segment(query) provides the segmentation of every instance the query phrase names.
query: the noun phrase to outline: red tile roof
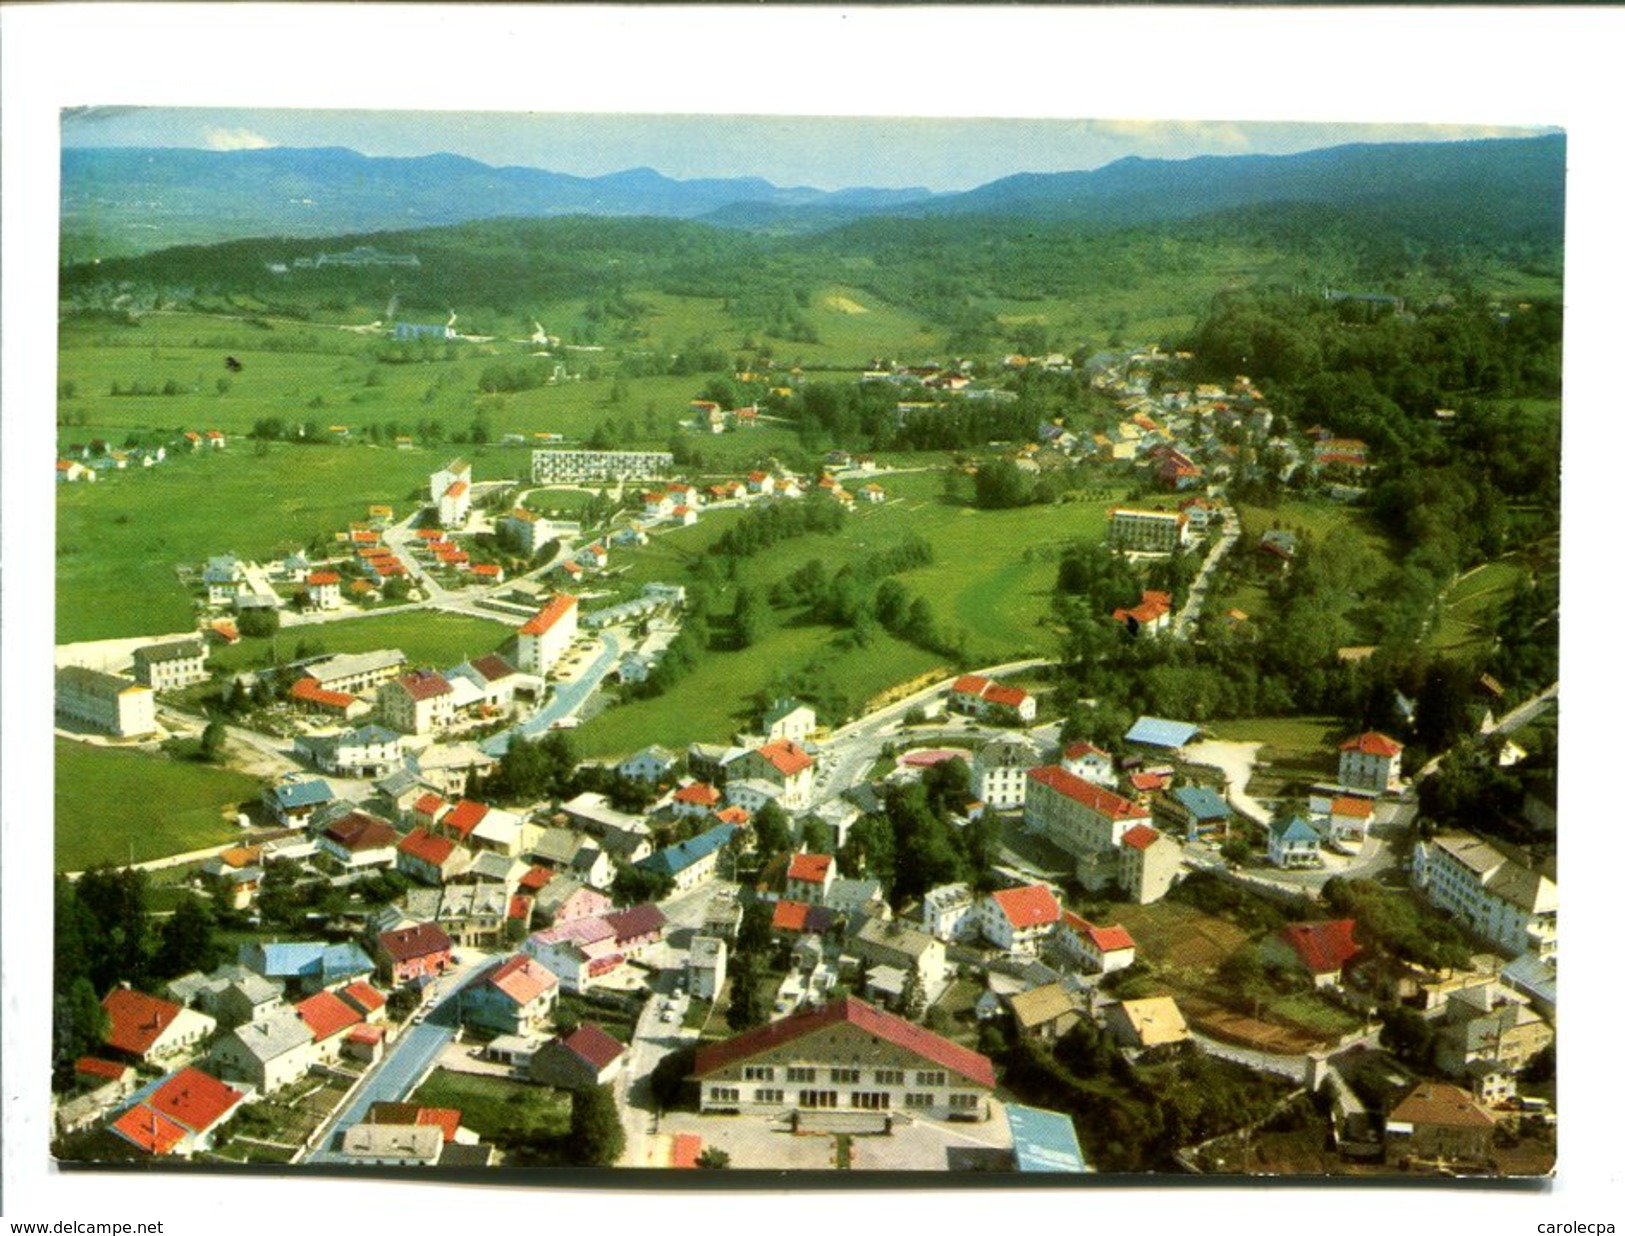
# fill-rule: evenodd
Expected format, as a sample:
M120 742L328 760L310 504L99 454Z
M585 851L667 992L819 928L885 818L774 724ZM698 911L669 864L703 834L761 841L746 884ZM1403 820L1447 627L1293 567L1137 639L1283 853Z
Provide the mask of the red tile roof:
M961 676L952 684L951 691L955 693L970 694L980 697L990 684L990 679L976 675L967 674Z
M696 781L679 789L673 796L673 801L705 807L711 807L721 799L721 792L707 783Z
M194 1132L205 1132L221 1121L245 1096L242 1092L193 1067L186 1067L171 1076L149 1095L146 1104L163 1116Z
M1098 813L1113 819L1143 818L1144 813L1140 808L1112 792L1074 775L1057 766L1043 766L1030 770L1029 778Z
M516 894L510 898L506 916L509 919L515 919L527 924L530 920L533 908L533 897L521 894Z
M444 799L433 793L423 793L413 805L413 811L422 814L432 816L438 812L446 805Z
M1279 937L1291 947L1311 974L1319 975L1338 972L1362 950L1355 938L1355 919L1341 919L1327 921L1289 924L1280 930Z
M337 573L322 571L310 573L305 580L307 584L313 586L325 586L336 585L341 582L341 578Z
M442 952L450 952L453 944L444 930L434 923L427 923L380 933L378 937L378 946L389 958L397 963L429 956Z
M386 998L365 980L358 980L340 990L339 995L348 1002L358 1007L363 1014L374 1012L386 1006Z
M1169 783L1171 778L1168 774L1151 772L1137 772L1130 775L1130 784L1134 789L1145 791L1165 788Z
M713 813L718 822L730 824L736 827L743 827L749 823L751 818L750 812L739 806L729 806Z
M457 849L457 844L451 839L443 836L431 834L424 828L419 827L409 834L397 844L398 853L418 859L436 868L441 867Z
M1102 953L1135 948L1135 942L1128 930L1120 925L1099 926L1068 910L1063 910L1062 921L1081 937L1087 939L1097 951Z
M520 635L544 635L577 606L577 598L568 594L557 594L519 630Z
M443 493L443 497L457 498L468 491L468 484L464 481L459 480L454 482L445 489Z
M1025 887L998 891L991 894L993 900L1013 927L1020 929L1060 922L1061 909L1053 894L1046 886L1032 885Z
M1333 799L1330 806L1331 815L1365 819L1373 814L1373 804L1370 800L1356 796L1340 796Z
M582 1022L572 1034L563 1040L563 1045L600 1072L615 1062L626 1050L620 1042L591 1022Z
M347 709L357 699L352 695L323 688L314 678L302 678L295 682L289 690L290 699L336 708Z
M1393 1109L1388 1118L1390 1124L1396 1122L1427 1126L1444 1126L1460 1128L1491 1128L1495 1120L1475 1104L1470 1094L1456 1087L1441 1083L1423 1082L1416 1087Z
M837 1024L849 1024L864 1032L887 1041L974 1084L991 1089L995 1086L993 1067L988 1058L892 1014L879 1010L851 996L816 1009L795 1015L701 1049L696 1058L694 1074L702 1078L735 1063Z
M106 1080L118 1081L123 1078L129 1066L123 1064L87 1056L78 1059L74 1066L75 1073L83 1076L100 1078Z
M1091 755L1105 756L1109 761L1111 757L1109 752L1086 741L1079 740L1068 745L1063 750L1063 757L1070 760L1078 759Z
M519 954L496 966L484 977L483 982L501 992L518 1006L527 1006L558 985L558 980L554 974L527 956Z
M538 891L545 887L554 877L554 873L551 869L538 864L531 866L519 880L519 887L534 891Z
M982 698L996 706L1014 709L1018 708L1028 699L1028 693L1021 689L997 684L990 684L982 694Z
M755 752L764 759L782 775L787 777L795 775L812 766L814 760L797 744L789 739L767 743Z
M462 800L438 822L444 827L465 838L483 821L490 811L489 806L473 800Z
M1340 749L1345 751L1356 750L1363 754L1393 757L1399 755L1403 750L1403 744L1378 732L1369 731L1342 743Z
M310 1029L316 1042L321 1042L356 1025L363 1019L360 1011L330 991L321 991L298 1003L294 1010Z
M831 855L799 853L792 857L787 872L787 878L813 883L822 884L828 879L834 860Z
M1140 850L1145 850L1161 836L1159 831L1147 825L1141 824L1128 829L1124 834L1121 840L1123 845Z
M603 921L614 930L618 944L624 944L647 935L659 935L664 929L668 919L658 907L650 902L603 914Z
M447 1143L453 1140L461 1122L461 1113L459 1109L420 1107L415 1122L418 1126L439 1126Z
M385 1028L380 1025L361 1024L351 1029L345 1037L345 1042L372 1045L377 1045L383 1042L386 1035Z
M413 701L420 702L451 693L452 687L439 672L434 670L419 670L404 673L392 681L407 693Z
M105 997L101 1004L109 1018L109 1028L103 1041L118 1050L137 1056L144 1056L182 1010L182 1006L136 990L118 987Z
M796 933L821 933L828 930L833 922L833 915L827 908L789 899L782 899L775 903L772 925L775 929Z
M367 850L397 845L398 837L393 827L384 820L361 811L353 811L326 827L324 835L352 854Z
M128 1109L110 1126L120 1136L150 1154L170 1154L185 1137L188 1132L179 1125L161 1116L146 1104L139 1104Z

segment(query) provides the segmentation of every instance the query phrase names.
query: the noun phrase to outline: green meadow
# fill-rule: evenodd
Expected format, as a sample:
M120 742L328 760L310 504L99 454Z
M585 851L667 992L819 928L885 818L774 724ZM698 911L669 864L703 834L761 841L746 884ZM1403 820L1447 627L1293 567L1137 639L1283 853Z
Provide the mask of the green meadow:
M306 655L352 653L398 647L412 663L446 668L466 658L485 655L513 637L514 628L494 620L430 610L409 610L402 612L388 612L315 625L288 628L269 639L244 638L234 646L214 649L210 661L211 666L237 671L295 659L296 650L303 648Z
M259 798L260 782L252 777L202 764L134 750L116 750L58 738L55 744L55 869L74 872L101 863L137 862L222 844L238 834L234 818L240 804Z

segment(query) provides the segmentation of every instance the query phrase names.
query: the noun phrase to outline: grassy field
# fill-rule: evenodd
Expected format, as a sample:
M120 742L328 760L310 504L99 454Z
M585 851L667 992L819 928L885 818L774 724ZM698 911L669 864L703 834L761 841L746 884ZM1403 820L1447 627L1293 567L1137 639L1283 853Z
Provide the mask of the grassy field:
M365 652L376 649L399 648L410 662L448 667L467 657L484 655L512 637L515 629L496 621L436 611L415 610L398 613L384 613L306 627L290 628L269 639L244 638L236 645L212 651L210 665L230 670L241 670L292 659L299 644L306 646L306 655Z
M570 1098L567 1094L546 1087L511 1081L497 1077L453 1072L445 1069L435 1069L411 1096L411 1101L422 1106L457 1109L462 1113L462 1123L488 1140L507 1132L532 1132L562 1136L569 1131Z
M882 634L867 647L837 652L829 646L836 632L825 626L808 625L777 628L747 650L715 652L707 656L695 671L662 696L615 706L573 732L576 748L589 757L628 754L651 742L681 748L694 741L723 741L756 720L748 701L759 692L772 692L782 680L816 660L826 681L857 705L890 684L943 664L942 659Z
M1349 736L1346 724L1336 718L1320 717L1283 717L1279 718L1254 718L1213 722L1208 727L1218 738L1229 741L1261 743L1259 761L1285 773L1313 776L1332 775L1336 770L1338 744Z
M254 778L201 764L186 763L143 752L112 750L60 739L55 743L55 860L58 871L81 870L101 862L143 861L226 842L238 834L234 819L239 803L259 797L260 783Z
M1443 599L1438 620L1427 633L1425 648L1449 656L1485 656L1492 650L1495 639L1493 625L1502 608L1528 573L1528 564L1516 557L1486 564L1466 573L1455 582Z

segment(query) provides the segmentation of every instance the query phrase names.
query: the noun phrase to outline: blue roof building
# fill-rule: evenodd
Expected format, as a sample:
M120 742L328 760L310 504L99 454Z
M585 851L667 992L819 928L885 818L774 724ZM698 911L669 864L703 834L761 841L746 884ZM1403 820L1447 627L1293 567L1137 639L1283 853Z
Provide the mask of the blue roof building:
M1072 1121L1062 1113L1007 1103L1005 1108L1013 1139L1012 1152L1019 1172L1084 1173L1091 1170L1084 1159Z
M1295 817L1289 821L1274 821L1269 826L1268 849L1270 861L1278 867L1289 868L1315 867L1322 865L1320 850L1320 835L1313 827L1300 818Z
M1141 716L1125 734L1125 740L1132 743L1174 749L1184 746L1199 732L1199 726L1190 723L1147 716Z
M709 877L715 870L716 856L738 831L733 824L720 824L715 827L690 839L665 848L650 855L634 864L637 868L671 877L676 883L679 890L686 889Z
M377 968L371 957L356 943L325 944L319 940L244 944L239 949L238 960L240 964L270 980L283 982L307 993L343 984L371 974Z
M1234 813L1223 797L1208 786L1184 786L1173 790L1170 795L1171 802L1168 814L1189 841L1208 833L1226 831Z
M324 780L317 778L305 779L284 779L267 788L263 797L267 805L284 825L307 817L317 808L333 801L336 796Z

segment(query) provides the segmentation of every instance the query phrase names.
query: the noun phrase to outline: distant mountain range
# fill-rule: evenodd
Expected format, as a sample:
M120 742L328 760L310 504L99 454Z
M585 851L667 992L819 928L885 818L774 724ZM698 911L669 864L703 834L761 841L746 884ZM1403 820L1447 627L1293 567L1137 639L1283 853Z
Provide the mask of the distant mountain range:
M645 167L593 178L522 167L494 167L456 155L377 159L341 148L208 151L189 149L65 149L61 160L64 261L255 236L314 237L448 224L486 218L577 215L677 217L755 231L813 232L873 216L930 217L982 215L1109 226L1164 221L1283 203L1464 212L1478 224L1561 240L1565 138L1554 135L1524 139L1341 146L1288 156L1213 156L1174 161L1129 157L1094 171L1014 175L962 193L934 194L924 189L855 188L836 191L780 187L758 178L675 180Z

